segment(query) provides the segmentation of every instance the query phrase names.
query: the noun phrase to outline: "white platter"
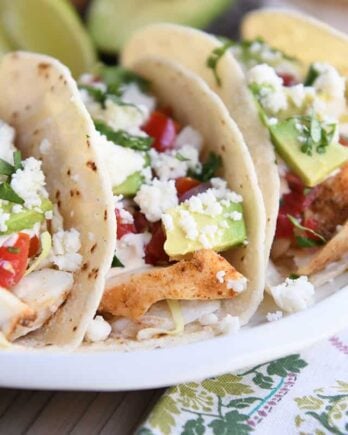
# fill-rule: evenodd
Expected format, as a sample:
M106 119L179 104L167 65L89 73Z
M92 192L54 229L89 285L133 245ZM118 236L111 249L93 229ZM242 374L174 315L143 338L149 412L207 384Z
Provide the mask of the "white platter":
M156 388L213 376L257 364L295 352L320 340L328 337L348 326L348 279L347 274L339 279L317 292L317 303L305 311L290 315L278 321L269 323L265 319L265 312L275 309L266 300L251 323L236 334L168 348L127 352L99 352L49 353L41 351L23 352L5 351L0 353L0 386L5 387L38 389L111 391Z

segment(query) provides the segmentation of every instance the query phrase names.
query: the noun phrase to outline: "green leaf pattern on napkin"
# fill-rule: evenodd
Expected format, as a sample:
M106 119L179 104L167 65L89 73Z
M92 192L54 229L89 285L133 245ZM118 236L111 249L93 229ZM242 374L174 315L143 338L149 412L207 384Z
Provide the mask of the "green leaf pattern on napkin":
M206 380L201 383L192 382L171 388L164 394L150 414L145 426L137 432L141 435L159 434L168 435L174 434L191 435L215 434L220 435L248 435L253 431L257 422L267 416L267 409L271 409L269 402L277 403L289 390L295 383L297 374L307 366L306 362L297 355L291 355L268 363L262 364L237 374L227 374Z

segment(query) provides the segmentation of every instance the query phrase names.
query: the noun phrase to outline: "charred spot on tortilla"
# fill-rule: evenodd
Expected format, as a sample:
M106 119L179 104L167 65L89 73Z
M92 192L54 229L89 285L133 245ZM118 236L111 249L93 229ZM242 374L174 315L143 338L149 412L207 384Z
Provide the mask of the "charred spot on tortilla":
M25 108L26 111L29 111L31 109L31 105L26 105Z
M97 167L95 162L93 161L89 161L86 163L87 167L89 167L92 171L96 172L97 171Z
M92 247L91 246L90 252L93 253L97 247L98 246L96 242Z
M56 200L60 199L61 192L59 191L61 190L57 190L55 194L55 198Z
M104 213L104 221L106 221L107 220L108 212L105 208Z
M43 72L48 70L49 68L50 70L51 65L48 63L46 63L42 62L38 64L38 68L39 72Z
M71 175L71 171L69 168L67 171L67 175L70 176Z
M90 263L87 262L83 263L83 264L81 268L82 271L86 271L88 269L89 265L89 264Z

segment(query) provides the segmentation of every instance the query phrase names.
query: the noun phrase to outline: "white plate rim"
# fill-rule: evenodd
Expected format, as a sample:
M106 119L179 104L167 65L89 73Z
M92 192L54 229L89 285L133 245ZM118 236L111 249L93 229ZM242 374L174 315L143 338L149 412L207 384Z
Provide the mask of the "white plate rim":
M236 334L168 348L127 352L85 352L65 353L61 352L51 353L36 351L17 352L11 351L0 352L0 386L8 388L93 391L114 391L137 390L164 387L190 381L195 381L258 364L296 352L318 341L329 337L348 326L347 306L348 286L306 310L292 315L278 321L243 329Z

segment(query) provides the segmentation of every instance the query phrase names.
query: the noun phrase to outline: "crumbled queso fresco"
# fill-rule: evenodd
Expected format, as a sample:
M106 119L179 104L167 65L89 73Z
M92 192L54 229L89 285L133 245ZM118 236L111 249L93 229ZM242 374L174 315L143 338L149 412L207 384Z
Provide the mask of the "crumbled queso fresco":
M308 307L313 303L315 293L313 284L309 281L307 276L301 276L296 279L287 278L284 283L282 283L279 285L271 287L271 293L276 303L282 310L290 313L295 312L306 309Z

